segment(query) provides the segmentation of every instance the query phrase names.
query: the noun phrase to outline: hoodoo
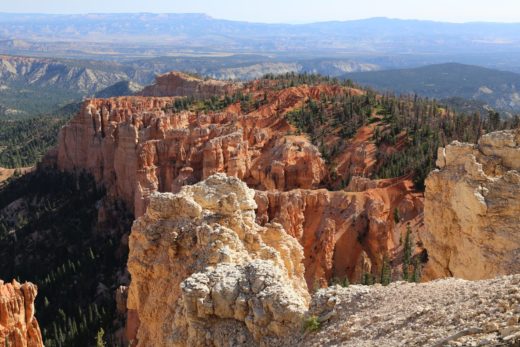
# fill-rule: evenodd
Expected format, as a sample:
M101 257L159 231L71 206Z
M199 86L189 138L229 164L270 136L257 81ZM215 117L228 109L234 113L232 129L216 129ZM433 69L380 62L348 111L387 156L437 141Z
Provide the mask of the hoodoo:
M258 223L278 222L304 246L307 284L309 288L326 285L332 278L348 276L354 282L359 282L363 274L372 267L376 273L381 268L384 255L398 252L399 240L409 222L417 229L421 226L422 194L416 192L410 179L372 180L358 176L373 172L377 165L376 147L372 138L376 123L363 126L331 164L307 135L297 134L287 115L326 96L332 98L347 95L363 98L363 90L331 84L300 85L296 87L274 88L265 80L242 86L238 94L219 98L221 106L204 106L199 112L196 105L181 106L189 99L175 97L137 96L89 100L84 103L80 112L60 133L56 162L59 169L67 171L87 171L106 189L109 196L125 201L137 217L144 215L153 192L178 192L182 186L196 183L216 173L223 173L240 179L256 191ZM178 80L185 77L189 83L199 83L198 87L182 90L190 96L197 96L196 91L211 82L191 78L182 74L172 73L176 86L182 84ZM331 191L323 188L338 184L339 178L351 181L346 189ZM401 218L397 226L393 215L397 209ZM158 85L165 82L158 78ZM201 104L208 101L192 101ZM334 135L335 142L341 140Z
M34 302L37 294L37 287L31 283L18 284L14 279L12 283L5 283L0 280L0 347L43 347L43 342L39 326L35 316Z
M140 325L134 338L138 341L138 346L249 346L253 344L276 345L286 336L299 328L308 305L309 297L304 279L303 252L296 239L286 233L280 224L267 224L263 227L255 223L255 210L254 192L237 178L216 174L195 185L183 187L178 194L164 193L153 193L146 213L135 222L130 237L130 251L128 265L132 280L129 290L128 308L137 314Z

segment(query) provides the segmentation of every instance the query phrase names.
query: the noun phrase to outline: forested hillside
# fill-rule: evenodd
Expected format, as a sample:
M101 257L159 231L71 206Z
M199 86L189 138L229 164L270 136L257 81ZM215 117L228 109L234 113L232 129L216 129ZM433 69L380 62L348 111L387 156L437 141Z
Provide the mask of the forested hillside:
M353 80L357 83L375 88L382 91L390 91L398 93L415 93L422 96L439 99L447 99L455 97L478 101L486 104L492 108L515 113L520 113L520 74L507 71L503 71L470 65L452 63L423 66L418 68L380 71L358 72L348 74L344 76Z
M110 333L121 327L123 322L117 319L114 297L116 286L129 280L125 274L127 246L122 239L123 235L129 232L132 218L123 206L115 203L105 210L107 222L99 219L99 204L104 195L87 176L75 176L53 172L39 171L10 181L5 187L0 188L0 257L2 261L0 268L0 278L7 279L16 278L21 281L29 280L37 284L39 292L36 303L36 309L45 345L50 347L65 346L92 346L96 335L101 328ZM120 342L107 337L110 346L117 346Z
M343 85L353 88L349 93L331 95L322 95L319 101L309 100L300 108L288 114L288 119L300 132L310 136L313 143L317 146L334 173L328 184L335 188L347 186L349 177L341 171L341 157L346 151L355 147L367 148L369 144L375 145L375 153L363 153L365 157L375 156L376 164L362 174L370 178L391 178L407 175L413 176L418 188L422 190L425 177L435 166L438 147L444 146L454 140L475 143L484 132L520 126L520 119L516 116L508 120L500 120L500 114L490 110L486 114L457 112L449 106L430 99L421 98L414 95L397 96L391 93L379 94L370 89L361 89L347 80ZM306 83L315 84L319 83L340 84L337 80L315 76L289 74L282 77L272 77L281 89ZM362 134L366 134L362 142L356 142Z

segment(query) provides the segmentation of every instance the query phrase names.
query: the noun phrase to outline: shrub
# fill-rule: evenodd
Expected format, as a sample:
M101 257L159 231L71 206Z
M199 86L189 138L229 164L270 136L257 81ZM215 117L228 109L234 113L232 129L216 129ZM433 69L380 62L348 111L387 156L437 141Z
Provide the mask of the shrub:
M314 332L319 330L321 325L321 324L318 319L315 315L310 315L312 316L307 317L304 322L304 330L307 332Z

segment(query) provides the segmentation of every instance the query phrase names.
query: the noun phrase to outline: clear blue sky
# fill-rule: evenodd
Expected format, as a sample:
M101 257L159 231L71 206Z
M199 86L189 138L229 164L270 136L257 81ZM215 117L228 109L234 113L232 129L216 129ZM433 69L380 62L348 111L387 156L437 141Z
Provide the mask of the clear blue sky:
M384 16L385 17L411 19L426 19L455 22L480 21L520 22L520 0L354 0L195 0L0 0L0 12L64 13L97 13L130 12L179 13L195 12L208 14L216 18L261 22L275 22L298 23L332 20L345 20Z

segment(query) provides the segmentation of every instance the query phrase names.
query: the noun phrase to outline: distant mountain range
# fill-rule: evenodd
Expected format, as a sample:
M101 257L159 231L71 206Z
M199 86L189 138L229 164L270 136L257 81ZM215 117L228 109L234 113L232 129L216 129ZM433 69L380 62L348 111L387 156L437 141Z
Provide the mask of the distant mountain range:
M344 76L360 84L369 86L382 91L391 91L401 93L415 93L419 95L440 99L461 98L478 101L488 105L493 108L510 112L520 112L520 74L475 66L452 63L425 66L417 68L353 73L348 74Z
M486 23L470 23L462 24L380 18L340 22L328 22L296 25L251 23L216 19L203 14L156 14L144 13L122 14L51 15L39 14L14 14L0 13L0 53L15 55L48 56L54 57L111 60L132 60L165 56L184 57L224 57L233 54L254 54L262 56L262 62L292 63L296 60L307 60L313 58L340 58L362 64L370 64L386 68L406 68L452 61L520 72L520 24Z
M75 40L86 42L141 42L158 45L174 44L195 49L204 49L211 48L218 51L295 51L307 51L311 48L327 50L336 49L354 49L360 51L375 51L417 52L420 47L422 51L439 52L449 47L456 51L478 50L484 47L495 47L499 48L520 47L520 24L480 23L457 24L426 21L377 18L340 22L340 21L293 25L287 24L270 24L254 23L216 19L203 14L154 14L146 13L112 14L58 15L32 14L11 14L1 13L0 18L1 26L0 37L7 39L20 39L52 41Z

